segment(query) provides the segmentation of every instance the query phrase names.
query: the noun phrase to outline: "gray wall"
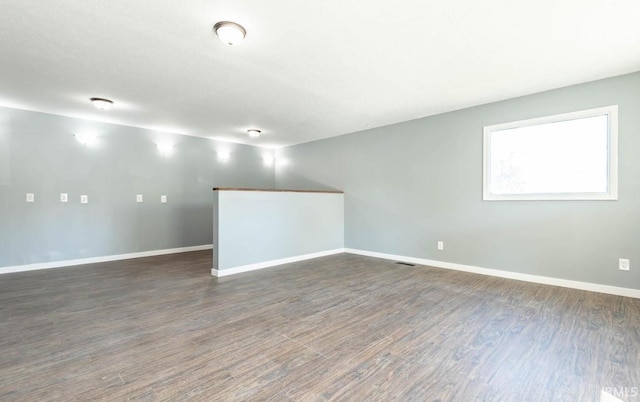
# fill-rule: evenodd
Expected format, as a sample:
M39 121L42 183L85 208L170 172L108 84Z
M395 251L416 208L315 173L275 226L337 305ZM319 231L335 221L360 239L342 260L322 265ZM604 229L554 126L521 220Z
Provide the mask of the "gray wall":
M640 73L628 75L504 101L282 149L278 153L278 158L288 159L290 164L276 168L276 185L280 188L333 188L345 191L345 247L531 274L640 289ZM603 106L619 104L619 201L482 201L482 127L488 125ZM619 257L631 259L631 272L618 271L617 266ZM445 251L437 251L437 240L445 241Z
M213 223L215 235L213 269L222 270L326 251L344 248L344 203L343 194L286 192L238 191L217 191L217 200L213 202L217 207L217 213L214 212Z
M166 134L154 131L0 107L0 267L208 244L212 244L212 187L223 186L274 187L274 168L263 166L262 155L267 151L261 148L217 142L200 138ZM99 142L94 148L80 145L73 134L89 131L100 133ZM160 154L155 144L158 139L175 142L174 153L168 157ZM232 158L225 164L217 160L216 149L230 149ZM36 203L25 203L26 192L35 192ZM59 193L69 193L69 203L59 203ZM89 195L89 204L80 204L80 194ZM144 194L144 204L135 203L135 194ZM160 204L161 194L168 195L168 204Z

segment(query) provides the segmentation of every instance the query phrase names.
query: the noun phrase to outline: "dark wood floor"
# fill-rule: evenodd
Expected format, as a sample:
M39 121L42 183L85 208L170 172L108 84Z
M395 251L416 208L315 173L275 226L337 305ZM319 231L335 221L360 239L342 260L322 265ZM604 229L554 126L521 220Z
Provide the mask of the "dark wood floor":
M427 267L406 267L389 261L344 254L218 279L210 276L211 260L209 251L0 276L0 400L220 400L495 401L598 401L602 387L640 387L640 300L501 279Z

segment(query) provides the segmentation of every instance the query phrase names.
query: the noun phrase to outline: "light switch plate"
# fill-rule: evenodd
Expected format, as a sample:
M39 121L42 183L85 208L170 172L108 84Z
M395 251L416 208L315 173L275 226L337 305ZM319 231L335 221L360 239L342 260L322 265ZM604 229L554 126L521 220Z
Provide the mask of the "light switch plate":
M26 196L26 202L31 203L35 201L35 197L34 193L27 193Z
M66 193L60 193L60 202L64 203L68 202L68 194Z
M161 195L160 199L161 203L167 203L167 196L165 195Z
M80 199L81 204L87 204L88 202L88 196L86 195L82 195L81 194Z
M137 194L136 197L136 202L141 203L143 202L143 195L139 194Z

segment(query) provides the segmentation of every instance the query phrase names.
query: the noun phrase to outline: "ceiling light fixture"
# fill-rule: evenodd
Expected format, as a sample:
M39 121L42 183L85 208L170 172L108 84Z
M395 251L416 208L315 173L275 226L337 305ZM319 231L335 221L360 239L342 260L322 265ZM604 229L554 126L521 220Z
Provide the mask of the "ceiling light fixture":
M97 98L93 97L95 98L90 98L91 103L92 102L94 106L100 110L110 110L113 105L113 101L103 98Z
M260 136L261 134L261 130L257 129L248 129L247 131L248 135L252 138L256 138Z
M222 42L230 46L239 45L246 36L246 30L240 25L236 23L227 21L220 21L214 25L213 29L216 34Z

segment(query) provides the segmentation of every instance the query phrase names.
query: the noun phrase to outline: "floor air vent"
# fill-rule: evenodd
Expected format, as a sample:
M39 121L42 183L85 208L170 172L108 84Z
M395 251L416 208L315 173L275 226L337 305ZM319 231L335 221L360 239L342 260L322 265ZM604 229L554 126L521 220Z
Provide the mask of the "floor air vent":
M411 266L412 266L412 267L416 265L414 264L413 264L405 262L396 262L396 264L400 265Z

